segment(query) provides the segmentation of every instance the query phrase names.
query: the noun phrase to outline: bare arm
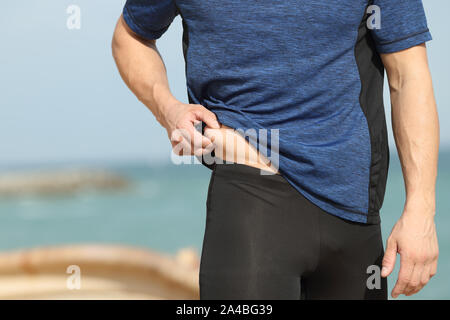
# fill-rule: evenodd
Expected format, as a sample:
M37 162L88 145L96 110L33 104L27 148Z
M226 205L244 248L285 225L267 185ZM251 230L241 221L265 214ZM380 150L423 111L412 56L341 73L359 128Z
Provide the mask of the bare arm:
M391 273L394 267L397 253L401 255L401 265L398 280L391 294L395 298L400 294L411 295L419 291L437 271L438 245L434 220L435 210L435 187L437 171L439 136L439 124L431 77L428 65L426 49L425 45L421 45L395 53L381 55L387 72L390 89L392 108L392 121L395 140L402 167L406 192L406 200L403 213L401 217L394 227L388 240L383 265L382 276L386 277Z
M201 141L201 145L194 149L200 154L208 151L207 146L212 145L210 140L196 131L194 125L203 120L210 128L219 128L215 115L201 105L185 104L177 100L170 92L166 71L164 63L157 49L155 40L146 40L139 37L131 31L121 15L117 23L112 42L112 53L121 76L130 89L142 103L146 105L161 125L165 128L174 148L178 144L184 144L180 154L189 149L188 145L192 147L193 141ZM181 136L174 133L181 132Z

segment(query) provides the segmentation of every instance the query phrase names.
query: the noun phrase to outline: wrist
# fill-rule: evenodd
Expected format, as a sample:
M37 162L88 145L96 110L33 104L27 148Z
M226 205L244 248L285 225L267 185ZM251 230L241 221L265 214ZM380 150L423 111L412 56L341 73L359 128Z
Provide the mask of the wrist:
M157 120L163 127L167 128L169 115L172 110L174 105L180 102L170 93L167 87L158 88L158 85L155 85L153 92L154 101L155 105L155 110L154 114Z
M425 216L434 217L436 208L434 195L432 196L425 196L422 195L418 196L413 196L407 197L404 208L404 215L420 215Z

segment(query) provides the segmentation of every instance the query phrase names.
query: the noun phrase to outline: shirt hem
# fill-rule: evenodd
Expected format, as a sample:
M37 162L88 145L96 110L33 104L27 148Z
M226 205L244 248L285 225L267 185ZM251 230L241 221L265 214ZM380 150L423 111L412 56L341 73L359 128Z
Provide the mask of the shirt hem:
M377 48L380 53L391 53L396 52L407 49L426 42L432 40L431 34L428 28L418 32L413 33L409 35L392 41L386 42L382 42L377 44Z
M156 31L154 30L148 30L148 29L141 26L136 20L133 16L132 14L127 7L124 7L123 13L123 17L125 21L131 30L139 36L148 40L154 40L159 39L168 27L168 26Z

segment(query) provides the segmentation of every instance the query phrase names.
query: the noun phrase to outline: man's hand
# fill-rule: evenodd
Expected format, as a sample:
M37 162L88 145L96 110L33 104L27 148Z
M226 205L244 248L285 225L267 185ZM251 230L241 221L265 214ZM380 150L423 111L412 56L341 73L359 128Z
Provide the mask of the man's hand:
M186 104L176 101L178 102L173 103L165 108L165 113L160 120L161 123L167 131L170 140L172 144L173 152L178 155L193 155L200 156L211 152L214 148L214 143L207 137L202 135L194 126L203 122L210 128L216 129L221 128L214 113L210 111L201 105L193 104Z
M437 270L438 250L438 244L434 219L434 212L428 214L423 212L423 209L416 205L416 208L406 209L401 217L394 227L387 241L387 247L382 264L383 266L381 275L386 278L394 269L397 253L400 253L400 269L398 279L395 286L392 291L392 297L396 298L401 294L409 296L418 292L427 284L431 277L435 275Z

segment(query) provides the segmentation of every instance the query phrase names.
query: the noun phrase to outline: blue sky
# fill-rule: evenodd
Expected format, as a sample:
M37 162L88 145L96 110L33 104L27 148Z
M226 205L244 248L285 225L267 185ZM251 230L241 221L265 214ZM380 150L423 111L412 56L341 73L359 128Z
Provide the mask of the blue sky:
M143 160L153 162L169 161L170 149L166 134L146 108L138 102L122 82L116 69L111 55L110 42L115 24L125 0L29 0L25 2L9 1L2 3L0 23L2 38L0 54L0 165L40 163L90 161L128 161ZM440 115L442 148L450 148L450 93L449 86L450 64L448 59L450 48L448 33L447 13L450 9L450 1L428 0L424 2L430 27L434 40L428 44L431 67ZM157 43L167 67L169 80L172 92L179 100L187 102L181 39L182 32L181 19L177 17L167 32ZM66 10L71 3L81 7L81 30L69 30L66 26L67 15ZM389 116L389 102L387 94L386 103Z

